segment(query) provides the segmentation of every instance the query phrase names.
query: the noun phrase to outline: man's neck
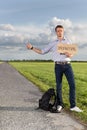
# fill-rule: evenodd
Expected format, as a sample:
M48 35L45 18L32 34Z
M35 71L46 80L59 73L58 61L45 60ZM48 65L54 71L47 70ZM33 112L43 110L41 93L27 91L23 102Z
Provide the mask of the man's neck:
M61 41L65 38L62 37L58 37L58 40Z

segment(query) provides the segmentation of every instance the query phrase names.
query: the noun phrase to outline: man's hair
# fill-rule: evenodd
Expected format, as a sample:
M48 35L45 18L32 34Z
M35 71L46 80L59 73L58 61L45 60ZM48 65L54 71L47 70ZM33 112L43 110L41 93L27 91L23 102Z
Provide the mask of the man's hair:
M62 25L58 25L55 27L55 31L57 31L57 28L63 28L63 26Z

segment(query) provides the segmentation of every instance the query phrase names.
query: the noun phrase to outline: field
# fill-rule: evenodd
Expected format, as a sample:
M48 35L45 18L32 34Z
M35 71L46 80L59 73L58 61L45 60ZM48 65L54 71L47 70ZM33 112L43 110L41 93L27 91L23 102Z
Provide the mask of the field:
M73 62L72 65L74 71L76 86L76 96L77 106L79 106L83 111L82 113L70 112L69 109L69 99L68 101L69 95L69 90L67 81L64 75L63 80L63 99L65 107L65 111L69 113L69 114L73 116L80 121L85 124L87 124L87 62L83 63L85 62ZM13 66L23 75L29 80L33 82L35 84L41 89L39 90L45 91L50 87L54 87L55 89L56 85L55 80L54 67L54 63L52 62L11 62L9 63Z

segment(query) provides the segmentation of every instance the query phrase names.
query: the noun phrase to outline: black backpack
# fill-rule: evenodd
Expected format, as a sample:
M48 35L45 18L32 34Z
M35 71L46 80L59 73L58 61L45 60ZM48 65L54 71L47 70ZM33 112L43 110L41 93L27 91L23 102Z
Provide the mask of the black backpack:
M52 109L56 103L56 97L55 90L52 88L49 89L43 94L41 99L39 99L39 108L47 111L52 111Z

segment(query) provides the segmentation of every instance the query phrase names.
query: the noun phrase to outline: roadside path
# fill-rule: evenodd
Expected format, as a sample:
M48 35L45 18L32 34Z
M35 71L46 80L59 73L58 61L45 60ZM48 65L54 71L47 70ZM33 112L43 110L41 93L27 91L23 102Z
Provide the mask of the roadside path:
M7 63L4 63L0 64L0 130L86 130L83 125L79 123L75 120L73 119L67 114L63 112L58 114L59 113L54 113L46 112L42 110L36 110L36 109L38 106L38 101L42 94L36 86L30 82L24 77L17 72L12 66Z

